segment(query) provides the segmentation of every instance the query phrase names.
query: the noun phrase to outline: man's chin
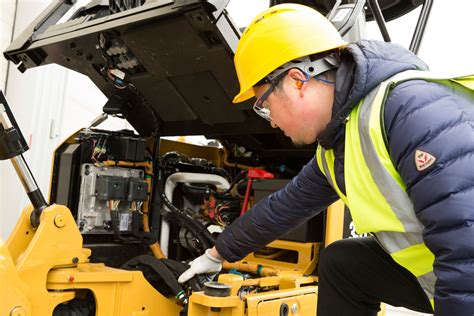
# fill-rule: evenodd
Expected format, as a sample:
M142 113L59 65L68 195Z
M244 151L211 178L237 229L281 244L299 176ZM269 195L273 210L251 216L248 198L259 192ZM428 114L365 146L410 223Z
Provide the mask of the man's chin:
M304 147L312 144L316 143L316 138L311 140L312 139L306 139L303 137L292 137L285 134L286 136L290 138L294 146L298 148Z
M291 138L293 145L298 148L301 148L312 143L314 142L307 142L303 140L299 139L295 139Z

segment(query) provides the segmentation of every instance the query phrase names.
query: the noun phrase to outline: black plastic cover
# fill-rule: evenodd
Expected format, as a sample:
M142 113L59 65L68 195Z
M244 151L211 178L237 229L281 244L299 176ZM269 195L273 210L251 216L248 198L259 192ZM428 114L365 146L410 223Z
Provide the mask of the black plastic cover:
M256 116L251 109L251 101L243 106L236 106L231 103L239 88L233 64L233 50L241 34L222 11L228 0L214 1L195 1L152 1L134 9L98 18L95 14L84 11L72 20L59 24L47 25L48 18L63 7L52 6L47 13L42 14L43 20L33 22L41 26L41 32L33 25L10 45L5 54L6 58L26 69L52 63L58 64L88 76L107 97L116 100L114 108L119 110L141 136L159 135L163 136L207 134L222 134L231 130L240 134L250 132L241 130L243 123L274 133L267 123Z
M12 125L12 127L5 130L0 123L0 160L10 159L24 153L28 150L28 146L21 132L5 97L1 89L0 91L0 103L5 109L7 116L9 120Z
M131 161L135 162L138 161L145 161L145 153L146 143L144 139L133 137L121 137L119 138L111 138L110 142L108 155L110 160L114 160Z
M278 239L300 242L319 242L323 241L323 237L324 213L320 213L302 224L288 233ZM284 179L259 179L254 181L253 185L254 195L254 202L256 203L271 194L283 188L290 180Z
M134 179L130 178L129 180L128 178L128 187L127 191L126 200L131 202L134 201L145 201L147 200L148 192L148 185L146 181L144 180Z
M119 177L99 176L96 181L96 194L98 199L107 201L114 200L125 200L126 191L127 187L127 179Z

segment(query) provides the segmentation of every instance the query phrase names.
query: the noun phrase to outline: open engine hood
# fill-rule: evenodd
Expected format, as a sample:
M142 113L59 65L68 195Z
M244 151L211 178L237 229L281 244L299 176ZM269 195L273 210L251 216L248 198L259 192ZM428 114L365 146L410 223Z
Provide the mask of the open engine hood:
M142 136L205 135L211 138L230 140L270 156L290 149L295 155L313 155L313 149L294 149L289 139L276 129L272 129L266 121L258 117L250 108L253 100L237 105L231 103L239 88L233 65L233 55L241 33L233 23L225 10L229 0L162 0L134 1L142 5L134 8L126 8L127 1L117 0L105 1L95 0L76 11L68 18L62 17L72 12L75 0L61 0L53 3L13 42L4 54L6 58L14 62L22 72L30 68L52 63L58 64L88 76L109 99L103 111L122 115ZM316 7L330 7L332 1L309 1ZM128 83L131 88L123 88L122 83Z
M65 22L57 23L72 7L73 1L63 1L53 2L9 47L3 56L15 63L22 72L30 68L52 63L58 64L88 76L109 100L106 106L108 112L119 113L143 136L205 135L210 138L226 139L256 150L279 150L293 148L289 139L256 115L251 108L252 101L237 105L231 103L239 88L233 65L233 56L240 34L224 10L229 1L180 1L162 0L148 1L138 7L112 14L107 5L101 5L101 1L96 1L78 11ZM132 84L134 89L119 89L111 78L117 71L125 73L124 81ZM303 155L308 155L311 151L303 150Z

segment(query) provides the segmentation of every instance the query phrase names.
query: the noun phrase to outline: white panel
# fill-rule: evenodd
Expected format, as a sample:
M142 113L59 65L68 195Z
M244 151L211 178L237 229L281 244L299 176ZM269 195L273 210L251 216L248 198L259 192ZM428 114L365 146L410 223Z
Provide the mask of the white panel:
M11 40L12 30L14 18L15 2L14 0L2 0L0 3L0 52L3 52L8 46ZM7 67L8 63L6 59L1 56L0 59L0 90L5 90L6 75L7 71Z
M56 65L48 65L30 69L22 74L11 66L8 80L7 97L25 138L32 148L24 155L44 196L48 199L52 158L54 151L61 142L71 134L81 128L88 126L92 120L102 112L102 108L107 99L95 86L89 78ZM21 211L29 202L19 180L9 162L0 162L0 238L4 239L8 237ZM17 20L16 33L24 28L47 6L50 1L24 1L20 0L17 14L21 19ZM131 127L124 120L116 119L110 119L99 127L115 130Z
M457 0L455 1L433 1L433 6L431 15L426 28L426 33L420 48L419 54L428 64L431 70L443 73L470 74L474 73L474 58L471 57L474 50L474 42L471 35L472 25L472 15L474 11L474 1L470 0Z
M23 76L16 70L14 64L10 68L8 81L6 89L7 98L25 137L28 139L32 134L31 130L33 117L32 112L33 104L35 104L35 93L36 81L38 70L28 71ZM9 161L1 161L0 174L0 238L6 239L12 230L23 207L28 203L28 199L12 166ZM16 37L51 1L33 0L25 1L19 0L18 2L17 15L14 32ZM24 155L29 163L31 160L31 150ZM11 10L10 16L13 15L14 10ZM4 8L2 5L1 9L2 13ZM3 0L0 2L4 5Z
M7 47L11 41L15 4L15 0L2 0L0 3L0 52L3 52ZM2 192L8 187L10 178L7 167L8 161L0 161L0 191ZM2 55L0 58L0 90L5 90L6 78L8 63ZM6 235L4 232L4 218L8 214L2 215L10 210L4 208L2 203L3 199L2 194L0 194L0 239L5 239Z
M434 1L425 31L423 39L420 46L418 55L429 65L431 71L452 74L469 74L474 73L474 58L471 57L474 50L474 43L467 34L468 30L472 29L471 22L474 9L474 1L470 0L456 0L455 4L451 1ZM400 44L406 48L409 47L416 24L421 8L421 7L396 20L387 23L387 27L392 41ZM374 39L382 40L382 37L374 21L367 23L367 38Z

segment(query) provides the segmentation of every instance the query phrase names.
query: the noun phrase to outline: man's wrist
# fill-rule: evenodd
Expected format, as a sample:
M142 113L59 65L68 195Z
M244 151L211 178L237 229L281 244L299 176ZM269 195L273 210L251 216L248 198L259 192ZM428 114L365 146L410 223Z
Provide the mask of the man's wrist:
M221 256L220 255L215 247L209 249L207 249L206 252L205 251L207 257L211 260L217 263L222 263L225 259Z

